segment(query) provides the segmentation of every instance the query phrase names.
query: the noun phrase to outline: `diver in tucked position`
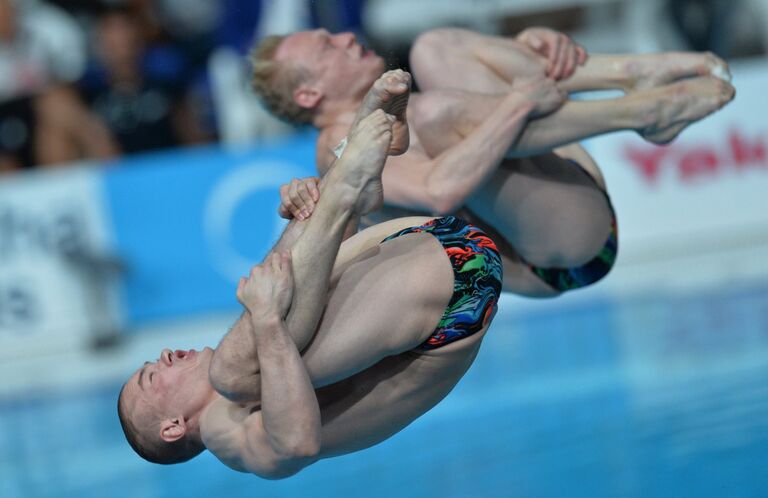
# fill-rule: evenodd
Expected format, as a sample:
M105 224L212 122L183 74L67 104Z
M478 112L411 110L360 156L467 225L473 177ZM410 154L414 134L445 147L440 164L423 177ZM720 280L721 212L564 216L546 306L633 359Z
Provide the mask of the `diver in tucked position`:
M146 363L123 385L117 407L127 440L142 457L157 463L181 463L208 449L231 468L269 478L287 477L317 460L366 448L392 436L443 399L470 367L494 314L501 289L502 265L496 246L483 231L455 217L398 219L363 230L341 243L346 227L357 223L356 217L378 208L382 203L381 172L392 141L395 117L377 109L360 116L350 133L346 150L326 174L313 216L306 221L293 220L270 255L238 284L237 297L247 309L215 350L191 351L162 350L159 360ZM408 91L399 93L401 107L407 104ZM384 80L379 87L392 90L393 80Z
M332 34L322 29L264 38L253 52L253 85L269 108L277 115L294 122L310 123L318 129L317 164L322 176L334 159L332 151L343 141L360 108L380 107L397 116L392 152L402 154L388 159L383 175L385 208L366 217L372 222L415 214L455 214L483 228L498 244L504 265L504 290L530 296L552 296L596 282L611 269L617 254L617 224L600 169L575 141L616 130L633 130L652 143L666 143L674 139L686 126L716 111L733 98L726 63L712 54L681 52L644 55L590 55L561 33L543 28L529 28L514 38L491 37L460 29L439 29L426 32L416 40L410 54L411 68L421 91L412 95L407 109L389 101L411 83L403 73L390 73L390 77L405 80L394 92L369 90L385 69L383 59L357 42L353 33ZM283 216L307 217L314 206L312 197L297 195L302 188L298 181L285 188L295 193L295 201L283 206ZM568 92L616 88L626 93L621 98L583 101L567 99Z

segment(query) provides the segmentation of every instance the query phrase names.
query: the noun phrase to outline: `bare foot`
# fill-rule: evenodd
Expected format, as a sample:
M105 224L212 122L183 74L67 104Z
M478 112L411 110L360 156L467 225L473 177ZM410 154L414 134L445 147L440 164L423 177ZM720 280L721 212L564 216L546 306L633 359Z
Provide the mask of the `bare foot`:
M731 76L726 62L711 52L668 52L662 53L633 56L626 62L624 69L629 77L624 89L627 93L654 88L686 78L710 75L730 82Z
M409 144L409 131L406 116L406 111L411 89L411 74L399 69L386 72L375 82L364 98L353 123L352 129L363 119L379 108L396 118L393 128L393 137L388 155L400 155L407 151Z
M363 215L380 208L383 203L383 190L381 176L388 152L391 148L394 118L386 113L381 109L377 109L357 123L350 131L348 138L348 144L341 158L336 161L332 170L341 177L341 181L356 189L359 193L355 206L355 210L358 214Z
M665 144L671 142L684 128L716 111L732 100L735 95L734 87L722 79L712 76L705 76L685 80L648 91L650 95L642 97L653 99L654 103L649 120L651 124L638 131L643 138L657 144Z

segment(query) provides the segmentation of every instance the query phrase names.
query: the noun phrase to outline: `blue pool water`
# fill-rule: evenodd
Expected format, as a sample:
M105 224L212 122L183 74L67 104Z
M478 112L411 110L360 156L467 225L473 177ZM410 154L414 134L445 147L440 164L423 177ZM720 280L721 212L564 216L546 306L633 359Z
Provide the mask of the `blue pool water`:
M267 481L228 470L207 454L181 466L163 467L145 463L131 453L120 432L115 407L117 383L0 398L0 495L4 498L30 497L295 497L592 497L768 497L768 284L754 284L681 294L657 293L626 298L561 299L538 302L506 298L474 366L448 399L392 439L372 449L319 463L284 481Z

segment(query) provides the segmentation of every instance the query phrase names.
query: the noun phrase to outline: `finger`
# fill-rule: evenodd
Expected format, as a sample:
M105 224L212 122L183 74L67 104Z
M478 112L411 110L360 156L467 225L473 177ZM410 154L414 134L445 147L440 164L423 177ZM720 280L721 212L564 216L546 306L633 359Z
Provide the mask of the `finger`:
M309 191L308 187L305 182L297 191L302 204L303 209L307 210L310 213L314 210L314 201Z
M297 179L293 179L289 184L288 193L288 198L292 201L290 202L296 203L298 199L298 195L299 183Z
M585 48L580 45L577 45L578 63L580 65L584 65L586 62L588 58L588 54Z
M294 204L292 201L288 200L285 205L285 209L290 212L290 216L300 221L304 221L304 217L301 212L301 207Z
M556 64L558 55L560 48L560 38L558 37L554 40L554 44L550 45L547 55L546 53L548 63L547 64L546 72L546 76L552 78Z
M299 192L299 187L298 183L294 180L291 184L288 195L289 207L294 217L300 220L304 220L305 216L301 213L304 207L304 203Z
M314 204L306 188L303 183L299 183L292 186L291 191L289 196L292 202L299 210L303 210L308 207L308 203Z
M576 68L578 55L575 47L571 47L568 51L564 67L563 68L561 79L566 79L573 75Z
M286 219L290 219L294 217L289 208L289 207L282 203L281 203L279 207L278 208L278 213L280 217Z
M533 34L532 34L527 37L527 42L530 47L535 51L540 53L546 50L545 44L543 40L539 37Z
M290 208L292 209L291 210L294 218L298 220L299 221L304 221L306 218L302 211L299 207L294 206Z
M556 80L559 79L560 72L565 49L565 44L562 37L558 37L557 48L556 52L553 55L553 60L552 67L550 73L550 77Z
M559 45L559 49L556 63L553 76L557 80L564 78L564 70L568 59L570 47L570 40L566 37L563 36Z
M308 187L310 191L310 193L314 201L317 202L319 199L320 194L318 184L319 179L313 179L309 182L308 183Z
M286 207L290 205L290 199L289 195L290 191L290 184L285 184L280 186L279 192L281 205Z

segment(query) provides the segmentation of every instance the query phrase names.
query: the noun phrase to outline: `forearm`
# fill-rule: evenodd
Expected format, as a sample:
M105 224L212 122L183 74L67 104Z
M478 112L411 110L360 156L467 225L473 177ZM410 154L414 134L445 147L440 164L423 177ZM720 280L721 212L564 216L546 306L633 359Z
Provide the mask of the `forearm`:
M320 446L320 412L317 399L308 374L295 343L289 335L284 322L277 319L256 320L252 318L251 322L254 332L258 360L261 366L262 420L271 445L280 454L294 456L310 456L316 454Z
M480 186L488 179L508 152L514 145L528 122L528 118L534 107L533 103L515 94L511 94L500 100L498 107L486 119L481 122L460 142L450 147L434 159L433 167L426 181L426 190L434 209L441 213L447 213L456 209Z
M261 396L260 387L259 365L253 328L247 310L238 319L222 340L216 349L210 366L209 375L212 386L222 395L234 402L258 402Z
M349 209L337 205L346 201L345 197L337 192L333 183L328 191L321 185L321 192L327 196L310 219L302 221L292 220L288 225L272 251L276 252L293 249L293 271L296 284L292 306L286 319L289 334L299 350L303 349L312 338L324 306L329 278L342 237L356 229L357 217L352 215ZM253 327L247 312L241 315L216 349L209 373L212 385L222 395L235 402L259 401L261 396L259 378L260 367L253 335Z

